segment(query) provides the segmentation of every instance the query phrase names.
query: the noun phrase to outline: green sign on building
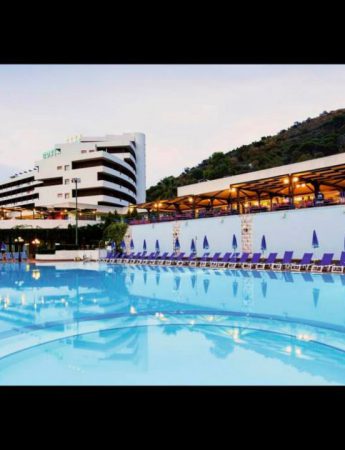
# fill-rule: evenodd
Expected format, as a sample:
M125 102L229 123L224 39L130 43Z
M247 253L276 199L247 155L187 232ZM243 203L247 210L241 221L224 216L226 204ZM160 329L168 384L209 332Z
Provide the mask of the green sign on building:
M43 159L45 159L59 155L61 152L61 150L59 149L54 148L54 149L48 151L43 153Z

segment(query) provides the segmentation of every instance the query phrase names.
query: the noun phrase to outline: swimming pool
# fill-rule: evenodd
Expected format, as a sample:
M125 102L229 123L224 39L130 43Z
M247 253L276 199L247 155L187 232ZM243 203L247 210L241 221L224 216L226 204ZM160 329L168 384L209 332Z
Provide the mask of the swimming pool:
M304 385L345 384L345 279L343 275L210 269L175 267L125 266L90 263L1 264L0 272L0 385Z

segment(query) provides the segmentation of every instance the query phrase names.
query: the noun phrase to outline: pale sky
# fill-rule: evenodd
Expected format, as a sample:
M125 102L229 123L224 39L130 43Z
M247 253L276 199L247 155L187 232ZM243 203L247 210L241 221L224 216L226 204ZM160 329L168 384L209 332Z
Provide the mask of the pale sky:
M147 188L165 176L180 174L185 167L192 167L216 151L227 151L275 133L309 117L315 117L325 110L329 111L345 107L345 65L121 65L0 65L0 179L16 172L32 168L35 160L40 159L43 152L71 136L114 134L126 132L142 132L146 134L147 168Z

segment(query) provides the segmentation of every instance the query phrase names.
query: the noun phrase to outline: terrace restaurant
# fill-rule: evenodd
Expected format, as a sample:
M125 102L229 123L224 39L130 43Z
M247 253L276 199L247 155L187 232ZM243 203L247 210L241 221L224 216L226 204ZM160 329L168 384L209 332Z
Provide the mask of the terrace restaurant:
M236 214L246 214L334 205L345 203L345 152L330 156L277 167L189 185L178 188L178 196L172 199L165 199L133 205L130 209L134 207L143 212L142 218L130 221L132 225L136 224L163 221L189 219Z

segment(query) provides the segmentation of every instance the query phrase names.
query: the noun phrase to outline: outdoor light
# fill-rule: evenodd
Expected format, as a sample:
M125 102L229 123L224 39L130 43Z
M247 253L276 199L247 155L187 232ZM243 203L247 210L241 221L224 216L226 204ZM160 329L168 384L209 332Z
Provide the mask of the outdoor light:
M191 204L193 202L193 198L192 197L188 197L190 198L188 199Z
M284 179L284 184L289 184L289 179L287 178Z
M76 203L75 212L76 227L75 238L75 245L78 246L78 183L82 182L80 178L72 178L71 182L75 183L75 196L76 200L75 205Z
M296 182L300 179L297 177L293 177L292 181L295 182Z

